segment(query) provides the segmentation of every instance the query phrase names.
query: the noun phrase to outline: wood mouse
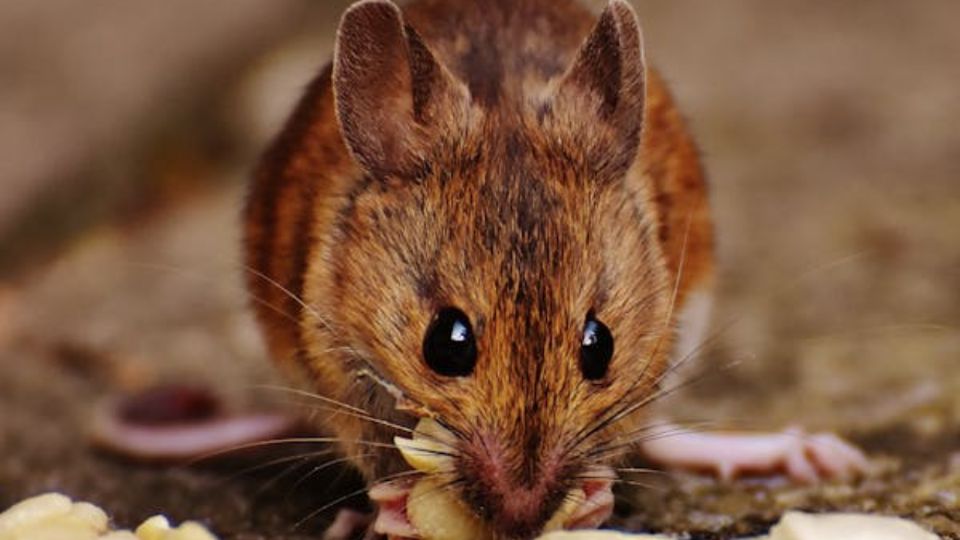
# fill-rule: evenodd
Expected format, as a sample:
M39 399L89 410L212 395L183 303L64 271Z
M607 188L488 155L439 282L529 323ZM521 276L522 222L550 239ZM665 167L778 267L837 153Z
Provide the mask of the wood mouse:
M540 532L575 487L587 495L572 527L598 526L610 515L612 472L628 450L637 449L665 465L711 469L726 477L743 470L785 470L801 481L848 474L865 466L862 454L833 436L681 434L675 437L640 437L651 430L650 404L660 395L671 368L695 352L707 322L714 269L714 239L704 172L693 140L660 75L647 65L637 16L626 0L611 0L599 17L574 0L414 0L402 10L388 0L364 0L347 9L339 25L333 61L315 78L258 167L244 214L248 285L272 357L338 410L324 425L371 485L385 486L372 499L381 506L374 530L392 537L418 536L403 515L407 466L390 441L428 416L452 434L448 488L500 538L531 538Z

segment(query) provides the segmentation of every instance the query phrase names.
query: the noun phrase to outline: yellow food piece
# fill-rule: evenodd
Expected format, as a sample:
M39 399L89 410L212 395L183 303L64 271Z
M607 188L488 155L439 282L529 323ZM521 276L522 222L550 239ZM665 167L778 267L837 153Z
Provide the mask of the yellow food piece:
M218 540L213 535L200 525L194 522L186 522L175 528L171 528L170 524L166 518L162 516L155 516L147 520L136 529L136 536L137 540Z
M789 511L771 531L770 540L937 540L937 536L922 529L919 525L901 518L860 514L809 514Z
M430 418L423 418L418 423L414 431L412 439L399 437L394 437L394 442L401 454L410 466L416 470L428 474L433 474L452 469L452 459L450 455L454 452L455 437L438 423Z
M0 537L23 526L55 516L67 514L73 505L69 498L59 494L48 494L25 500L13 506L0 515Z
M445 470L449 470L450 458L436 452L445 452L445 447L434 441L421 439L411 439L395 437L394 443L407 463L416 470L428 474L434 474Z
M457 498L453 496L439 479L427 477L418 482L411 491L407 505L407 514L410 521L418 530L424 539L435 540L481 540L493 537L480 519L475 515Z
M147 519L141 525L136 528L135 533L139 540L163 540L164 536L170 529L169 521L163 516L158 515Z
M104 511L94 505L82 502L74 503L64 495L51 493L24 500L0 514L0 540L217 540L214 536L199 524L188 522L173 529L165 518L159 515L149 519L134 531L109 531L109 519Z

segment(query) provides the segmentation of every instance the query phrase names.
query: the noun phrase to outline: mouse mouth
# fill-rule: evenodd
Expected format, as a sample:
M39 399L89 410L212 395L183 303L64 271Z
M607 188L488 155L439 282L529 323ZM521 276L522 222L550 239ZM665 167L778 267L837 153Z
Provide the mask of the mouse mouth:
M423 475L393 480L376 484L369 490L369 498L378 506L378 513L373 526L374 532L393 539L416 538L440 540L446 538L491 538L504 536L531 537L530 522L511 536L513 525L486 520L462 498L461 490L457 488L456 459L459 455L456 436L433 419L420 419L411 439L397 437L394 441L396 447L410 466ZM596 528L612 514L614 502L612 485L616 477L612 469L605 467L593 467L580 476L581 480L572 488L563 493L559 507L542 527L543 532L564 529Z
M432 477L426 475L420 479L406 479L377 484L370 489L369 497L378 507L377 517L373 525L374 532L391 539L490 538L495 536L493 527L484 523L453 493L442 489L443 484ZM565 529L586 529L600 527L613 512L614 499L611 487L614 480L611 472L609 479L590 479L566 494L566 502L544 526L544 532Z

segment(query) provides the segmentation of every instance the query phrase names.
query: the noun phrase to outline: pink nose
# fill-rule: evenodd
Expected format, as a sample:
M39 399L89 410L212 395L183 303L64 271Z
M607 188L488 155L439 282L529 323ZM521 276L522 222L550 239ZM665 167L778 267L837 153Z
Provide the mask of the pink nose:
M467 448L461 453L461 470L465 477L463 493L467 503L484 517L495 530L505 537L521 539L535 537L540 533L546 523L560 507L568 488L562 480L562 470L549 460L538 459L534 453L521 456L507 454L488 442L488 444Z

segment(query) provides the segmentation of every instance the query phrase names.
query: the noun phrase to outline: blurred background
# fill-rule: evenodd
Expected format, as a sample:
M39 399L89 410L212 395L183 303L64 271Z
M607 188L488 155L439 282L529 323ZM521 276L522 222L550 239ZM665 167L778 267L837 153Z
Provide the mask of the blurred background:
M240 0L224 3L47 0L43 2L0 2L0 478L0 508L28 495L55 488L108 506L124 524L158 511L208 520L227 538L279 537L289 515L303 514L303 505L257 499L258 488L211 491L211 474L128 465L95 452L85 443L88 419L103 397L170 380L214 387L231 408L260 407L265 400L255 385L277 380L246 310L240 270L238 214L251 167L311 77L329 59L336 23L347 1ZM721 264L715 332L697 369L704 378L667 405L674 416L730 426L777 428L794 423L842 432L887 461L889 474L876 487L830 496L792 493L799 506L893 509L952 535L960 521L960 236L960 6L955 0L896 1L759 0L636 0L651 58L668 79L700 143L710 178ZM680 483L668 493L711 518L671 517L643 497L634 526L735 532L762 525L777 509L752 503L731 510L728 488ZM902 501L882 497L895 490L909 494Z

